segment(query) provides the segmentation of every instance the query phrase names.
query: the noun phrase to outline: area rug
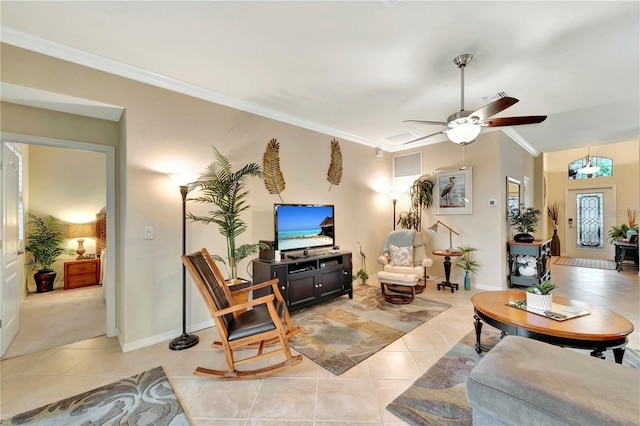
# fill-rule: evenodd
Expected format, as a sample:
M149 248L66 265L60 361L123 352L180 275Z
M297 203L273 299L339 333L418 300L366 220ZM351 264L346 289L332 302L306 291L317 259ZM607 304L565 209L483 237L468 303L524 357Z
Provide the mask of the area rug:
M451 305L426 299L419 295L408 305L396 305L386 302L383 298L379 287L358 285L354 288L354 299L343 297L292 313L292 321L301 328L301 332L290 340L291 347L335 375L341 374L390 344L410 331L448 309Z
M472 408L468 404L464 387L464 383L470 371L486 352L478 355L475 351L475 345L476 339L475 330L468 334L407 389L386 407L387 410L411 425L472 425ZM481 339L483 346L491 347L498 343L500 333L494 329L488 329L484 326ZM623 364L636 368L640 368L640 351L635 349L627 348L623 360ZM604 353L608 360L613 362L613 356L610 350ZM587 355L590 351L576 350Z
M553 263L556 265L582 267L599 269L614 270L616 269L616 264L613 260L591 259L578 258L564 257L556 257Z
M0 422L4 425L40 425L53 426L84 425L126 425L181 426L190 424L162 368L158 367L136 375L30 411L15 416Z

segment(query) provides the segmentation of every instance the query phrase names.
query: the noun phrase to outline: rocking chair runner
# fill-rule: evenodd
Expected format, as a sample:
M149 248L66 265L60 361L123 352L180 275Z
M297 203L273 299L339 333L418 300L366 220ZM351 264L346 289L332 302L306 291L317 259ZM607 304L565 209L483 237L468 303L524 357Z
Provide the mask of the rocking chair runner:
M278 310L274 303L275 295L271 294L239 304L231 304L225 293L224 285L219 282L213 270L201 251L182 256L183 262L191 275L208 308L220 335L228 368L226 371L209 369L201 367L196 368L194 375L203 377L234 380L261 378L302 362L302 355L292 356L283 324L286 305L280 304ZM284 355L285 361L266 367L248 370L237 370L237 366L247 364L277 355ZM244 348L252 344L259 344L257 354L241 360L234 359L234 350ZM265 346L274 341L279 342L279 348L265 352ZM277 287L277 279L266 282ZM267 307L247 310L247 308L261 306Z

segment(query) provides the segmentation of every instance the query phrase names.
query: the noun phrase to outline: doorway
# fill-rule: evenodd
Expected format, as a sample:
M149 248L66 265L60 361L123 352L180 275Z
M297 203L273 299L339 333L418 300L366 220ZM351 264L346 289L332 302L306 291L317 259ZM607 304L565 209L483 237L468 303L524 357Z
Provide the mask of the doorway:
M115 215L115 147L111 146L91 144L82 142L71 141L4 132L0 132L0 138L4 141L29 145L38 145L104 153L106 164L106 202L107 224L106 228L107 234L106 240L109 241L110 246L105 255L104 264L103 291L106 307L106 335L111 337L116 335L115 263L117 242L115 228L116 224ZM1 297L0 302L0 313L6 302L4 296L3 288L0 288ZM9 345L4 336L0 334L1 344L3 349ZM3 225L7 219L3 213L2 217ZM5 275L3 270L0 276ZM0 281L0 286L4 285Z
M614 186L603 186L575 189L567 189L565 196L566 216L564 255L568 257L610 260L614 258L613 246L607 240L607 232L616 222L615 214L616 200Z

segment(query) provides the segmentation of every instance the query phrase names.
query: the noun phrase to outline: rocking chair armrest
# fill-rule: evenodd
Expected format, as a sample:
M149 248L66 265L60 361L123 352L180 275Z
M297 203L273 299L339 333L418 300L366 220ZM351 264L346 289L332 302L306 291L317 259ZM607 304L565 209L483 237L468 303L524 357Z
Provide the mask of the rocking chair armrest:
M266 287L276 285L278 284L279 280L280 279L276 278L264 282L248 286L238 290L232 291L231 292L232 295L250 291L255 290Z
M261 283L231 292L232 296L236 294L240 294L240 293L259 289L264 288L270 286L272 287L272 292L275 296L278 301L282 302L285 300L282 296L278 285L280 279L276 278Z
M249 300L245 302L233 305L215 312L211 315L218 317L223 316L227 314L242 310L246 310L247 308L259 305L266 304L270 302L272 303L275 298L274 294L269 294L253 300Z

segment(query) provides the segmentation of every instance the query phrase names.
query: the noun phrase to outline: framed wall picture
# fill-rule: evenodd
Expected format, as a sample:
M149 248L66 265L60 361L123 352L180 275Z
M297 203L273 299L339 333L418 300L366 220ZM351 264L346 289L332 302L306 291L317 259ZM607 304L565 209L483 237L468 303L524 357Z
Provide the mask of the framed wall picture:
M473 196L472 173L472 168L469 167L462 170L458 169L445 171L439 171L435 172L436 184L434 190L434 211L436 215L453 214L473 214Z

